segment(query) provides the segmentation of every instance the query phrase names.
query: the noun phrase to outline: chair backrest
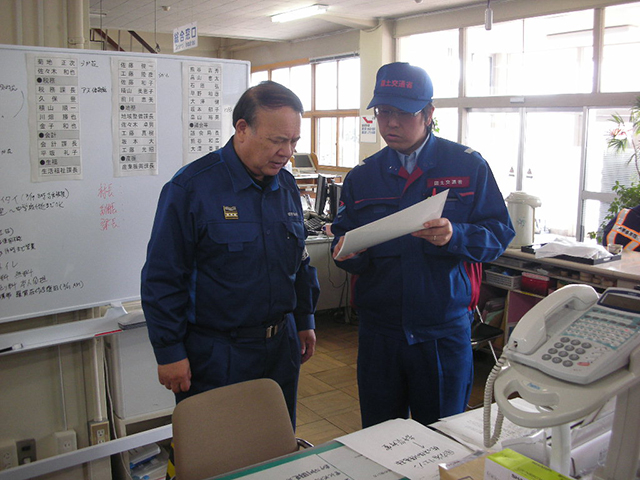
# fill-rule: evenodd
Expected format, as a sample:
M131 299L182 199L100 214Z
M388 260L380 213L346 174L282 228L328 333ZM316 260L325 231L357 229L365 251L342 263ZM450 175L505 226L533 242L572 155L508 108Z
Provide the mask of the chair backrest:
M282 391L279 385L271 379L257 379L218 388L192 396L178 403L173 412L173 430L174 460L177 480L200 480L248 466L296 451L298 447Z

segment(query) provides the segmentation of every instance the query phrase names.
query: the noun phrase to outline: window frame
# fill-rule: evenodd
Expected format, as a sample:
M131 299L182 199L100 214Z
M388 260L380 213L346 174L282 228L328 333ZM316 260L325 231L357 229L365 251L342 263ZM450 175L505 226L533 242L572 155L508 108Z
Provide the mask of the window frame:
M531 112L547 110L557 111L583 109L581 132L582 138L579 175L578 209L575 220L576 239L582 242L588 233L584 231L583 218L586 200L593 200L609 204L615 197L614 192L595 192L587 190L585 186L585 174L587 158L588 118L592 109L627 109L633 104L640 91L630 92L600 92L600 79L602 75L604 42L605 14L606 7L584 9L593 11L593 63L594 67L591 93L565 93L561 94L517 96L513 95L487 96L465 96L465 76L467 72L467 27L442 30L457 30L459 35L458 54L462 67L459 74L459 85L457 98L434 98L435 118L439 107L456 109L458 113L458 142L464 144L467 140L467 113L472 110L510 110L517 109L521 112L520 119L524 118L525 112ZM524 160L524 132L521 124L519 143L517 188L522 188L522 167ZM400 61L412 61L407 57L403 57L400 47L402 36L398 36L396 44L396 58ZM501 192L506 196L510 192Z
M251 68L251 73L264 72L268 72L268 79L271 80L273 71L284 68L288 68L305 65L311 65L311 109L304 112L303 117L311 120L311 137L310 142L312 151L316 154L318 147L318 121L322 118L334 118L336 123L335 156L335 165L318 162L322 170L328 172L345 173L351 170L352 167L344 167L339 165L340 161L340 123L340 118L355 117L359 118L360 114L359 108L347 109L317 110L316 105L316 66L322 61L317 61L307 58L290 61L263 65ZM350 55L325 61L338 61L356 57L358 55ZM340 80L338 75L338 89Z

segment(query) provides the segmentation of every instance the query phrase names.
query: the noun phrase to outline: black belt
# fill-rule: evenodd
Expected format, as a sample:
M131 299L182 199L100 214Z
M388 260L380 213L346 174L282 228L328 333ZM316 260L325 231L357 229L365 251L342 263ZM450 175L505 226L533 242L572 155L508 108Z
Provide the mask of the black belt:
M268 339L273 337L285 328L287 321L287 315L284 315L281 320L274 324L266 326L244 327L240 327L236 329L228 331L222 331L205 328L191 323L188 328L202 334L212 336L225 336L233 338L259 338Z

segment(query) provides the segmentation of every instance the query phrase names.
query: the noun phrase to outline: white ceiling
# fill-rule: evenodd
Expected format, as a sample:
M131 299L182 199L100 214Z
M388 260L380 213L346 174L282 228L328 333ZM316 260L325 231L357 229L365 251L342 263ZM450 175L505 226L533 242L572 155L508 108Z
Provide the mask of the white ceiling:
M484 4L487 0L90 0L90 14L91 26L104 29L132 30L142 32L172 33L174 29L197 21L198 34L204 36L222 37L274 41L287 41L329 34L350 28L371 28L383 19L393 19L453 8ZM270 17L275 14L308 6L315 3L329 5L328 13L316 17L284 23L273 23Z

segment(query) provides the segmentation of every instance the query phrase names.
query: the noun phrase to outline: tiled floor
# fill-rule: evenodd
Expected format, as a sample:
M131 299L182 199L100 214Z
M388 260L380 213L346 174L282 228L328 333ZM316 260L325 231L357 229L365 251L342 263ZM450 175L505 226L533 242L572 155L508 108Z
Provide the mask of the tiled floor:
M348 433L361 429L358 395L356 379L357 341L357 324L345 323L345 319L341 314L338 318L324 313L316 316L317 347L315 355L302 366L298 397L297 422L296 436L317 445ZM482 400L485 380L493 364L493 359L489 353L478 350L475 354L475 380L470 405L475 406L481 404Z

